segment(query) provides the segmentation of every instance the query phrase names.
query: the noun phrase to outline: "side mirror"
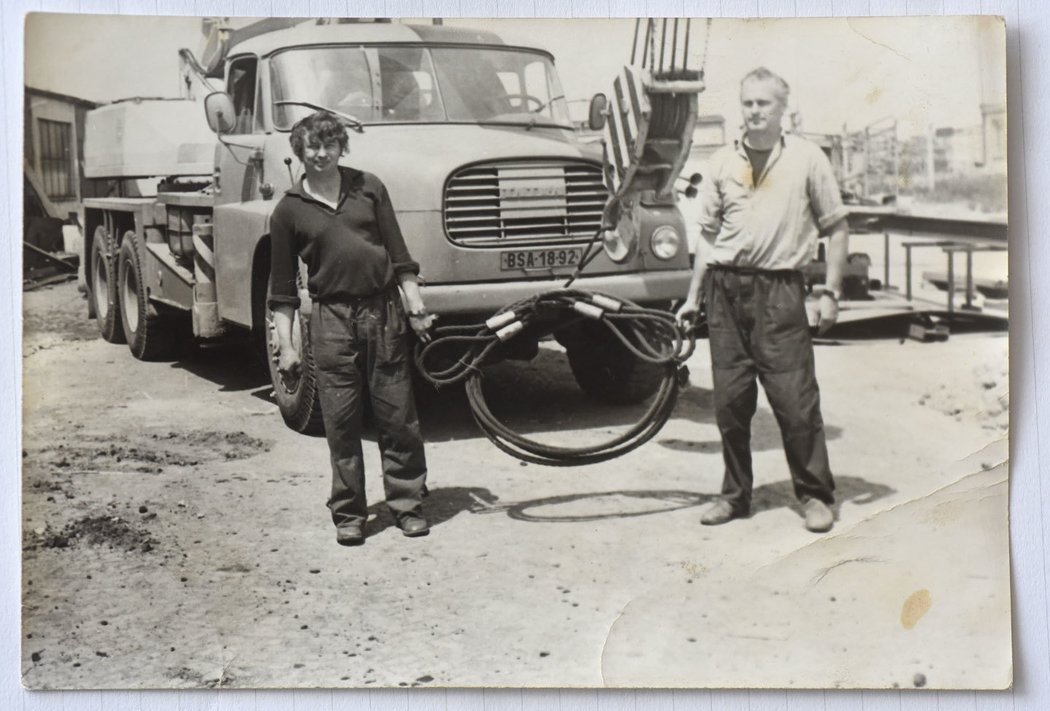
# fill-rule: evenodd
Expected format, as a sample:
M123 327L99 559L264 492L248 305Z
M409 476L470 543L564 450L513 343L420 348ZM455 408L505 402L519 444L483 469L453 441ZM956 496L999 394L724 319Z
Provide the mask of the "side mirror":
M229 94L222 92L212 92L205 97L204 106L208 125L211 130L218 134L225 134L234 130L236 123L236 114L232 99Z
M607 97L602 93L598 93L593 96L590 104L588 120L588 125L591 130L598 131L602 130L606 124L606 111L608 104Z

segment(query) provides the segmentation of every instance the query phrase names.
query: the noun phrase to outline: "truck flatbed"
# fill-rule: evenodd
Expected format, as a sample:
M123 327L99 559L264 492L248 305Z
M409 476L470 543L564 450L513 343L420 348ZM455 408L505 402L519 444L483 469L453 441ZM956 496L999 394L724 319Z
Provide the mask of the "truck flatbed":
M157 200L166 204L183 207L204 208L209 208L214 206L214 195L209 193L193 192L163 192L158 193Z

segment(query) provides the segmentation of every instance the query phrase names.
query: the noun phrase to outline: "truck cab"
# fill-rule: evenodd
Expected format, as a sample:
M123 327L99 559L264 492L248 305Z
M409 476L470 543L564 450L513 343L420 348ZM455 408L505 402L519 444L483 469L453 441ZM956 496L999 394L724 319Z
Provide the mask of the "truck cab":
M293 124L313 110L290 102L303 102L354 117L363 124L360 133L351 133L350 150L342 162L375 174L386 183L413 256L421 265L427 303L432 311L444 314L483 314L531 293L558 286L574 270L588 241L600 228L607 191L603 181L600 149L580 143L573 128L551 55L541 50L506 45L493 33L438 26L385 24L305 25L256 37L232 49L226 64L226 89L236 113L235 128L222 136L216 152L217 176L215 223L217 267L231 270L246 248L236 240L265 239L269 208L302 172L287 140ZM651 304L683 295L682 269L688 258L684 247L668 259L641 248L623 265L601 256L590 264L579 285ZM250 294L219 287L219 306L222 317L249 326Z

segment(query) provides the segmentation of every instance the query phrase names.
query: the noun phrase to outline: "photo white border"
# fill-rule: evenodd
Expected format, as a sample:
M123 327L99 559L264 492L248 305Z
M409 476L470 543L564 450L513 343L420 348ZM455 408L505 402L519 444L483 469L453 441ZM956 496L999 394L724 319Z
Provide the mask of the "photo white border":
M3 72L4 166L0 219L8 235L0 261L0 478L0 611L0 710L65 709L100 711L319 709L422 710L482 709L488 711L539 709L587 710L726 709L777 711L820 709L935 709L942 711L985 709L1050 709L1050 633L1047 584L1050 537L1050 481L1044 486L1039 472L1050 471L1050 452L1041 450L1050 411L1050 394L1045 383L1050 365L1050 328L1033 329L1033 318L1050 316L1050 174L1050 77L1050 13L1037 0L693 0L633 2L626 0L501 0L315 0L288 2L261 0L5 0L0 7L0 66ZM1010 202L1011 328L1011 536L1014 592L1015 688L1007 693L908 691L848 692L728 691L594 691L448 690L77 692L25 692L20 685L20 483L21 307L21 249L14 235L20 235L24 13L32 11L188 15L297 16L363 15L433 17L597 17L622 16L764 17L885 15L995 14L1007 17Z

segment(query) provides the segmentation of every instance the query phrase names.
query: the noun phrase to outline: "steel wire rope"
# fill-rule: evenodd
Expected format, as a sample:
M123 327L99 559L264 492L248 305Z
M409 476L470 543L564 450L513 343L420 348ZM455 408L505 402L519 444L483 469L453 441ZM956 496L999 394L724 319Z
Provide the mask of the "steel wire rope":
M598 445L579 447L560 447L539 442L521 435L508 427L492 414L481 390L481 378L470 379L466 387L468 398L476 421L495 446L514 457L527 462L550 466L577 466L607 461L632 451L652 438L663 427L676 405L677 379L673 377L664 380L647 411L624 433Z
M416 347L416 366L425 379L438 388L463 382L472 414L480 429L497 448L523 461L550 466L574 466L597 463L623 455L647 442L663 427L673 411L683 376L682 364L693 351L695 339L678 328L669 312L642 307L629 301L586 290L562 288L528 297L502 308L484 323L436 327L430 343ZM526 329L539 328L544 330L529 337L538 337L583 320L592 320L603 325L633 357L664 368L659 386L643 414L624 432L598 444L570 447L551 445L523 436L508 426L491 411L483 391L483 368L496 360L498 348ZM450 365L436 365L432 362L442 350L450 350L459 355Z

